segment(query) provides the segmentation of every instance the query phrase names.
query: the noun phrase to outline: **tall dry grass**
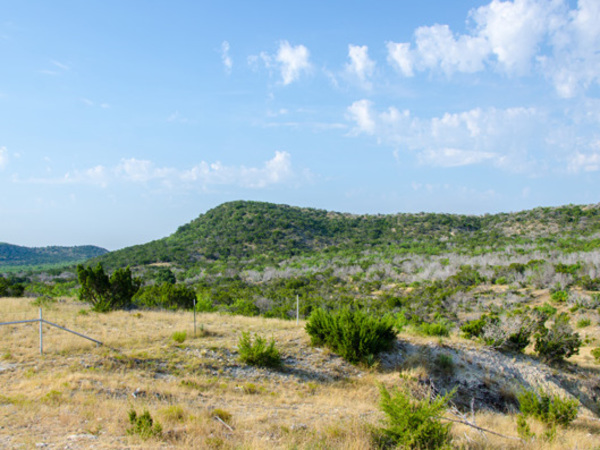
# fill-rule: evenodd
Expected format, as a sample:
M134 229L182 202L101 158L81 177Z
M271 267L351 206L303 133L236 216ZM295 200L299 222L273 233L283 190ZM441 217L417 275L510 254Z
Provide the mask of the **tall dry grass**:
M311 348L303 326L290 321L199 313L197 334L194 338L193 314L189 312L119 311L106 314L93 314L80 302L67 300L43 306L44 319L85 334L106 344L101 346L44 324L44 355L39 354L38 323L0 327L0 448L32 448L45 444L50 448L213 448L274 449L303 448L364 449L373 448L370 429L381 424L383 416L378 407L378 383L396 387L423 375L411 369L401 377L398 371L360 370L346 365L329 352ZM454 425L455 444L464 448L575 448L593 448L598 446L598 423L579 419L571 430L561 431L554 442L539 440L526 444L493 436L485 436L463 425ZM305 364L297 369L278 372L246 367L236 360L236 348L241 332L255 332L275 341L288 369L301 360ZM140 414L146 409L163 427L162 435L146 440L129 433L128 413L132 408ZM29 299L0 299L0 322L38 318L39 308ZM478 425L516 437L515 419L508 415L477 413L474 418ZM188 338L178 344L171 336L184 330ZM226 424L214 419L216 415L227 417Z

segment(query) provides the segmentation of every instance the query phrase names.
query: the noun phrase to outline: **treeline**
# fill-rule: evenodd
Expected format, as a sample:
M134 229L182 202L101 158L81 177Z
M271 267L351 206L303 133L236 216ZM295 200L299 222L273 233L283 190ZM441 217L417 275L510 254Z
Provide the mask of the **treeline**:
M63 265L73 264L93 258L107 253L107 250L96 246L80 246L68 247L54 246L34 248L20 246L4 243L0 243L0 270L12 267Z

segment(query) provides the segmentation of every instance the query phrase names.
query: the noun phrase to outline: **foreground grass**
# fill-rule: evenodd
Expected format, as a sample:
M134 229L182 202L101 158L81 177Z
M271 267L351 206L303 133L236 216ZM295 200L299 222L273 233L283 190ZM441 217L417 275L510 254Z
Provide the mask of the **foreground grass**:
M408 370L366 371L348 365L327 351L311 348L302 324L296 327L295 322L208 314L199 315L195 337L192 314L183 312L125 311L101 314L83 312L81 303L66 301L44 307L44 318L102 341L106 345L98 347L91 342L44 325L44 356L39 355L38 323L0 327L0 448L31 447L44 443L50 448L233 448L253 449L274 448L302 448L363 449L374 448L370 430L384 418L378 407L379 397L378 383L393 386L412 382L425 374ZM454 445L465 448L597 448L599 444L600 422L579 418L570 430L561 430L552 442L541 439L528 443L482 434L462 425L453 426ZM243 332L258 333L275 341L283 360L283 369L278 371L249 367L237 360L237 345ZM38 318L38 308L28 299L0 299L0 322ZM128 431L131 427L128 416L130 410L149 412L154 420L162 425L162 433L147 439ZM512 415L477 413L473 418L478 425L517 437L515 421ZM183 341L172 337L186 332Z

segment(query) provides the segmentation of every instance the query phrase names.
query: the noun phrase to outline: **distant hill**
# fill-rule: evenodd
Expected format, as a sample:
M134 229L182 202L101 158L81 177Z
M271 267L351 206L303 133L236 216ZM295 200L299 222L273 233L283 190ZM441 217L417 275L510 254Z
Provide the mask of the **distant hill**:
M424 254L438 254L446 252L471 252L499 250L507 246L539 245L560 245L561 240L569 239L569 245L596 246L600 244L597 234L600 230L600 205L549 207L519 212L479 216L428 213L376 215L357 215L252 201L235 201L220 205L181 227L169 237L109 253L96 258L108 267L143 265L161 262L171 262L183 267L214 265L219 262L238 267L265 264L270 265L297 255L354 253L372 250L376 252L392 248L397 252Z
M80 246L68 247L60 246L38 247L28 247L13 245L5 243L0 243L0 269L11 267L35 266L72 264L90 259L107 253L109 250L95 246Z

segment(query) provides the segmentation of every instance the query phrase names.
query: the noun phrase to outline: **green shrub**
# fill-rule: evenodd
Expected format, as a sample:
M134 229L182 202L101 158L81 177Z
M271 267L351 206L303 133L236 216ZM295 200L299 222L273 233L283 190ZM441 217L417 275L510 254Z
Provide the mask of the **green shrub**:
M383 351L390 349L396 338L396 334L394 330L394 320L389 317L377 318L360 311L355 311L345 308L336 313L328 312L321 309L314 310L306 325L306 330L311 339L311 344L316 346L325 345L348 361L354 364L360 363L373 362L373 356Z
M163 282L162 284L145 287L134 296L134 301L137 305L152 308L161 308L175 310L180 308L187 309L192 309L196 298L196 294L194 290L182 284L175 284L168 282Z
M535 307L534 310L548 317L550 317L557 313L557 309L546 302L544 305Z
M387 426L378 430L380 443L385 447L391 447L411 449L433 449L450 448L451 432L449 423L444 424L439 420L445 411L448 402L451 397L452 393L442 397L438 396L432 400L428 398L421 400L414 399L409 393L395 389L391 394L385 387L380 386L380 408L386 415Z
M138 416L135 410L131 409L129 412L129 421L132 427L127 430L127 433L131 435L139 435L143 440L162 435L162 426L157 422L155 423L149 412L144 410L143 414Z
M519 414L516 416L517 426L517 431L519 435L522 439L529 439L535 436L530 427L524 414Z
M445 321L440 320L432 323L427 323L425 322L420 325L418 329L419 332L426 336L448 337L450 333L451 324Z
M600 347L598 347L592 350L591 349L591 354L594 358L596 362L600 364Z
M561 303L563 303L567 301L568 297L568 292L565 290L558 290L551 293L551 299L556 302Z
M578 353L582 342L578 333L574 332L569 324L568 314L562 313L555 318L550 330L544 326L539 327L538 331L535 338L535 350L543 361L550 363L559 362L566 358Z
M591 319L587 318L581 318L577 323L577 327L579 328L583 328L587 327L591 325Z
M262 367L277 368L281 366L282 364L281 358L279 352L275 347L275 341L271 340L267 346L267 340L256 334L253 342L248 332L243 332L238 344L239 360L247 364Z
M517 395L520 411L525 416L531 416L544 423L550 426L561 425L566 427L575 420L578 411L579 401L574 399L563 398L557 395L553 396L542 390L535 392L531 390L525 390Z
M464 336L469 339L476 337L480 337L483 333L484 327L487 323L487 321L483 316L482 318L468 321L463 324L460 329Z
M251 300L245 299L237 299L233 304L229 306L229 311L233 314L241 315L246 316L256 316L260 314L260 310Z
M183 343L186 340L187 336L187 335L186 331L177 331L179 332L174 332L172 336L172 340L179 344Z
M199 312L212 312L216 310L216 308L213 304L212 300L211 300L209 295L205 294L199 294L198 297L196 304L196 311Z

